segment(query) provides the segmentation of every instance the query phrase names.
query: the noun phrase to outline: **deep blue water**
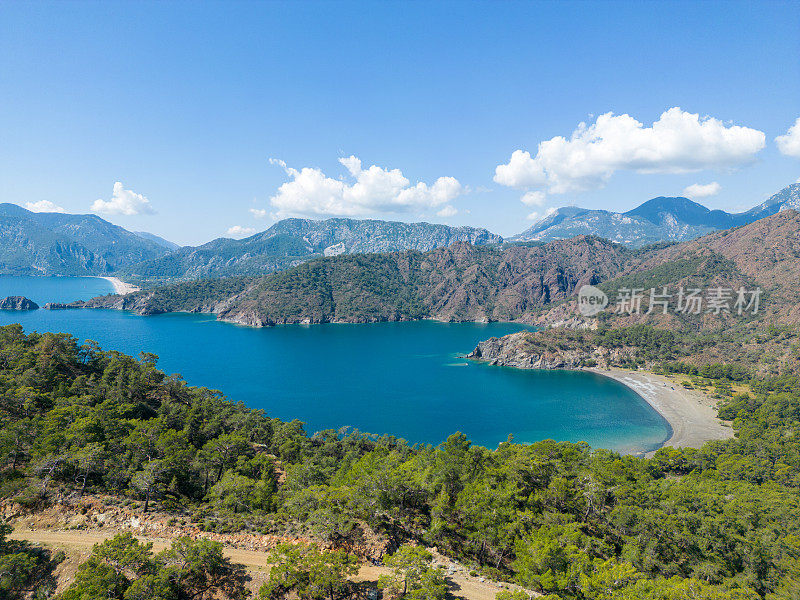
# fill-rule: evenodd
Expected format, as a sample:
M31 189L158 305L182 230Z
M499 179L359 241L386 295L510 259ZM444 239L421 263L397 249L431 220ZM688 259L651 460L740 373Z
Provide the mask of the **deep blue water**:
M464 431L474 443L494 447L512 433L516 441L529 442L545 439L587 441L593 446L633 452L651 450L670 436L669 424L628 387L604 377L584 372L522 370L489 366L457 358L471 350L480 340L524 329L515 323L451 324L430 321L360 325L331 324L308 326L297 325L258 329L217 322L211 315L173 314L144 317L112 310L42 310L26 312L0 311L0 324L22 323L26 330L69 332L81 340L94 339L104 347L135 355L145 350L160 355L159 366L168 373L180 373L189 383L224 391L228 397L265 410L271 416L305 421L308 431L349 426L373 433L390 433L414 442L438 443L455 431ZM0 276L0 297L23 294L41 305L49 301L69 301L112 292L112 284L98 278L36 278Z

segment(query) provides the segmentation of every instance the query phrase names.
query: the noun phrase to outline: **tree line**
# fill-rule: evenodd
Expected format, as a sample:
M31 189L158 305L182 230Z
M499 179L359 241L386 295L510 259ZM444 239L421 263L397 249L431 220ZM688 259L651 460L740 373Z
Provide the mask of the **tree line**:
M34 509L59 500L79 501L86 494L105 494L137 505L141 511L162 510L190 516L199 527L213 531L300 532L316 541L311 546L281 547L271 556L274 577L259 591L260 597L342 598L354 592L347 582L357 560L353 556L368 528L390 541L394 552L384 560L394 574L381 582L386 597L439 598L445 575L433 566L422 548L432 545L483 575L512 581L553 598L627 600L637 598L676 599L787 599L800 597L800 384L794 376L747 381L749 393L732 394L722 403L721 416L732 420L737 437L695 449L661 449L652 460L550 439L526 446L509 439L493 450L474 445L458 432L437 446L411 444L391 436L330 430L308 435L299 421L283 422L157 370L157 357L145 353L137 359L59 334L25 334L19 324L0 327L0 497ZM62 598L243 598L246 573L223 557L219 545L177 539L172 548L159 554L132 538L119 538L97 547ZM34 586L44 591L56 556L0 537L0 597L21 598ZM670 342L665 337L635 331L654 350ZM740 371L714 367L703 376L743 378ZM514 599L525 593L507 591L498 598ZM620 341L604 333L609 344Z

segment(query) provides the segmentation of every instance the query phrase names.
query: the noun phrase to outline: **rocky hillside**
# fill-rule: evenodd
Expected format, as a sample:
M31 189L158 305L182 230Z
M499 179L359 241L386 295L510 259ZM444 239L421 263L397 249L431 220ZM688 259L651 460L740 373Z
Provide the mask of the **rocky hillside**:
M180 283L121 296L108 296L92 300L85 306L119 308L146 314L177 311L212 312L223 320L255 326L289 323L356 322L389 321L431 318L448 321L503 320L586 328L601 322L621 326L647 323L682 331L742 330L770 323L800 323L800 213L789 210L742 227L714 233L690 242L632 250L596 237L584 236L534 246L514 245L499 247L477 246L461 243L423 253L412 251L377 254L357 254L315 259L288 270L258 278L227 278ZM576 308L575 295L583 285L598 285L610 298L609 307L598 317L585 318ZM699 314L676 311L677 293L680 288L701 288L704 305ZM758 313L736 314L734 289L762 290ZM615 313L622 289L642 289L641 311ZM670 296L667 314L658 309L646 315L651 287L661 292L666 285ZM715 312L707 310L711 290L720 287L729 291L728 311Z
M494 364L527 368L572 368L583 365L611 366L654 365L677 360L695 365L732 364L759 375L800 373L800 212L786 210L745 226L714 233L693 241L631 254L630 259L616 276L597 286L609 295L609 306L596 317L581 316L575 298L556 304L536 314L533 321L546 329L533 333L528 332L482 341L471 356ZM702 290L703 305L697 314L679 311L677 293L680 288ZM740 315L735 305L738 288L761 291L757 313L746 309ZM642 289L641 310L620 310L621 290ZM665 286L669 295L666 315L659 306L648 315L650 288L662 293ZM727 310L717 312L708 301L716 288L728 290ZM658 343L654 350L652 336L670 335L669 343Z
M551 302L568 299L581 285L599 283L619 273L629 259L630 251L604 240L586 236L535 247L511 246L504 249L460 243L426 252L409 251L380 254L344 255L313 260L291 269L260 278L221 279L172 285L127 295L94 299L87 306L131 309L142 314L173 311L204 311L217 313L220 319L258 326L280 323L361 322L431 318L451 321L524 319Z
M649 200L631 211L620 213L603 210L593 210L575 207L562 207L510 240L515 241L548 241L568 238L577 235L595 235L634 247L662 241L687 241L712 232L750 223L788 209L800 209L800 184L795 183L785 188L760 205L746 212L734 214L719 210L711 210L702 205L682 197L660 197Z
M114 272L145 260L163 256L169 251L155 242L143 238L94 215L73 215L57 213L34 213L13 204L0 204L0 273L46 275L102 275Z
M457 242L467 242L474 245L500 244L502 238L483 229L424 223L410 223L334 218L322 221L292 218L280 221L265 231L241 240L220 238L198 247L184 247L169 255L137 265L129 270L132 276L143 278L193 279L239 275L261 275L294 266L313 258L325 255L386 252L408 250L427 251Z

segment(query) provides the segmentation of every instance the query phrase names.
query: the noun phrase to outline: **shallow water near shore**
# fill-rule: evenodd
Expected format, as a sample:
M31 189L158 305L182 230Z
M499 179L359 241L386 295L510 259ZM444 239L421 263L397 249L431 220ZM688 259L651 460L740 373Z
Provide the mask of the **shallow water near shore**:
M473 442L493 448L512 433L516 442L530 442L546 439L580 441L625 452L644 452L658 447L672 434L668 423L637 394L619 382L588 372L523 370L490 366L460 358L481 340L525 329L524 325L505 323L443 323L430 321L360 325L341 324L283 326L257 329L217 322L213 315L171 314L146 317L113 310L40 310L24 312L0 311L0 325L20 322L26 330L65 332L135 356L144 351L158 354L160 368L168 373L179 373L191 384L222 390L229 398L266 411L269 416L305 421L307 432L349 426L373 433L389 433L413 442L438 443L455 431L464 431ZM0 276L0 296L24 295L41 305L47 302L65 302L113 292L113 285L104 279Z

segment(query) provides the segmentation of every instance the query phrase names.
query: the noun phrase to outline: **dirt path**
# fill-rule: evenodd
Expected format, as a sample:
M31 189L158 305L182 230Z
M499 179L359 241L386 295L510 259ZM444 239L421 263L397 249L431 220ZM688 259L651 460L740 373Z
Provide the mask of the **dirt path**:
M79 564L87 559L94 544L101 543L120 532L113 530L37 530L17 529L9 537L16 540L21 540L42 544L65 551L68 558L60 569L59 592L70 583ZM494 600L496 595L502 588L497 584L474 577L461 570L449 570L445 558L442 565L445 570L452 597L464 600ZM252 579L248 587L255 594L269 575L269 567L266 561L266 553L262 552L237 549L225 546L224 555L232 561L244 565ZM379 576L389 572L388 568L364 564L354 580L366 582L377 582ZM153 551L158 552L170 546L171 539L142 536L136 536L139 540L153 543Z

